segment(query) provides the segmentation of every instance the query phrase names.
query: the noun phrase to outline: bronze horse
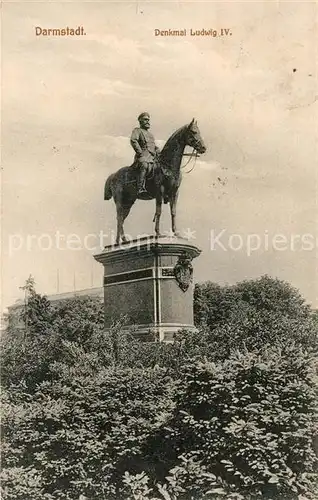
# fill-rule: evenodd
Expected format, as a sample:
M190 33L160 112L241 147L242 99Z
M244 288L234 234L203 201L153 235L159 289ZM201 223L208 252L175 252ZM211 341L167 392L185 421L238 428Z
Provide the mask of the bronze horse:
M159 225L163 201L170 204L172 231L177 237L179 235L176 226L176 208L178 193L182 178L181 173L181 163L185 147L189 146L194 148L195 152L201 154L205 152L206 148L200 134L197 122L193 119L189 125L186 125L177 130L168 140L160 153L157 164L148 177L146 183L146 188L149 195L148 199L156 199L156 210L154 218L156 236L160 235ZM104 192L104 199L107 200L113 198L116 205L117 215L117 229L116 244L128 241L124 234L123 225L124 221L128 215L132 206L138 198L137 193L138 165L133 164L132 166L124 167L109 176L106 181Z

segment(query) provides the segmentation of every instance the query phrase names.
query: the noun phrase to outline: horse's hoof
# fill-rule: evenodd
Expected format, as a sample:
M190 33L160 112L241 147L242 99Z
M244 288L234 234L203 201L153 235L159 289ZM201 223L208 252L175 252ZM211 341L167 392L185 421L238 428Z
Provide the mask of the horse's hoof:
M175 237L184 239L186 238L182 237L181 233L178 231L174 231L174 233L173 233Z

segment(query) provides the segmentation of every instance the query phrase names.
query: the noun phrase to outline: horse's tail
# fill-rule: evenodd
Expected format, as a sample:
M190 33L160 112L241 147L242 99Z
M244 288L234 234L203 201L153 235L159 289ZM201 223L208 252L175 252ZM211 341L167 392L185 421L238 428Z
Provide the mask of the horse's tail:
M113 194L112 193L111 185L113 177L113 174L111 174L107 179L105 183L104 192L104 200L109 200L111 199Z

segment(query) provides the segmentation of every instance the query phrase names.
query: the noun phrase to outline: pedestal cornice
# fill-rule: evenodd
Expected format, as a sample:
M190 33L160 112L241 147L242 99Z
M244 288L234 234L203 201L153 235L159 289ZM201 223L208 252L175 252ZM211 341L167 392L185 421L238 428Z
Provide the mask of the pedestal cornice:
M200 255L201 250L186 239L175 237L161 237L149 236L147 237L133 240L129 242L118 245L110 245L105 247L103 251L99 254L94 255L95 260L103 264L110 263L113 261L119 262L123 259L127 260L131 258L140 257L144 255L149 255L149 251L154 255L179 255L183 252L187 253L192 259Z

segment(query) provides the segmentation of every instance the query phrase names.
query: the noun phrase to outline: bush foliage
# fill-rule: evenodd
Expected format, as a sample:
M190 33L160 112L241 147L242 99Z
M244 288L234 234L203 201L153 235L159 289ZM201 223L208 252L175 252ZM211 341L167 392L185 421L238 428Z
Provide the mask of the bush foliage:
M5 497L17 500L26 498L25 489L21 487L22 479L21 474L36 478L38 495L32 494L29 498L42 498L70 499L77 498L83 493L89 498L116 498L126 470L142 469L145 465L141 450L149 435L161 424L172 403L165 374L160 370L105 369L94 376L66 376L61 380L52 384L47 382L42 383L32 396L19 387L13 388L7 398L6 420L4 426L6 437L6 456L4 473Z
M296 290L286 283L265 277L230 287L221 287L208 282L195 288L195 318L200 327L197 332L180 332L172 344L144 343L123 331L119 322L108 332L103 331L103 305L96 299L76 298L54 306L35 292L33 283L29 283L29 301L23 313L24 328L17 330L11 326L3 339L3 453L2 478L3 498L7 500L119 500L123 499L152 500L228 499L233 500L301 500L317 498L317 455L314 447L317 442L317 320Z
M307 491L308 479L316 471L317 459L314 450L315 428L317 422L315 418L317 388L314 383L315 367L314 361L297 346L291 346L283 352L278 348L267 349L257 353L236 353L223 363L199 362L185 366L176 388L176 407L162 437L169 455L164 457L164 462L176 460L178 455L193 457L219 478L226 487L226 492L244 493L247 497L284 498L295 498ZM207 480L206 488L210 487Z

